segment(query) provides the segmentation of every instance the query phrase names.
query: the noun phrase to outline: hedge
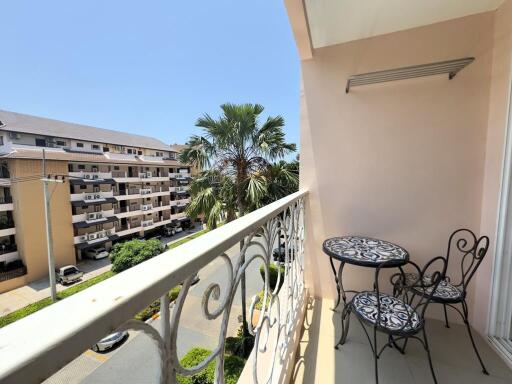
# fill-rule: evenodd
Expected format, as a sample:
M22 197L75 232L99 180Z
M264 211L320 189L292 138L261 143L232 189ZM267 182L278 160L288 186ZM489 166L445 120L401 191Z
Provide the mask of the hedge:
M278 266L274 264L270 264L269 267L269 284L270 288L273 292L277 283L279 268L281 271L279 287L279 290L282 285L284 281L285 277L285 267L283 266ZM260 268L260 274L263 280L265 280L265 269L263 264Z
M177 375L177 380L178 384L214 384L215 368L216 361L215 359L205 368L196 374L188 376ZM245 365L245 360L239 357L230 355L225 356L224 366L225 384L236 384ZM197 365L206 359L213 352L204 348L192 348L181 360L182 367L191 368Z
M141 321L145 321L147 320L156 314L160 311L160 299L156 300L147 307L140 312L134 318ZM181 289L181 285L178 285L170 290L168 295L171 302L175 301L178 296Z

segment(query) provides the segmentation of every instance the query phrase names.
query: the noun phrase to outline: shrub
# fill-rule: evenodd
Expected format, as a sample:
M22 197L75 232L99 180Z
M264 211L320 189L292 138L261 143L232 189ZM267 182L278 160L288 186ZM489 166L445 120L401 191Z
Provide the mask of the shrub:
M278 266L274 264L270 264L269 267L269 285L272 292L275 288L277 284L279 269L281 270L281 274L280 278L281 278L279 285L279 289L280 289L284 281L285 266ZM265 280L265 271L264 266L263 264L260 268L260 274L263 280Z
M114 245L110 253L110 257L112 264L112 270L114 273L118 273L128 269L157 255L163 252L164 248L159 239L151 239L145 241L136 239L122 243L118 243Z
M204 369L195 375L189 376L184 376L178 375L178 384L214 384L215 368L216 360L214 360ZM224 364L225 384L236 384L245 364L244 360L236 356L226 355ZM192 348L181 360L181 364L187 368L191 368L202 362L211 354L210 350L202 348Z
M153 302L136 315L135 314L135 319L142 321L146 321L147 320L160 311L160 299ZM181 285L178 285L170 290L168 294L171 302L175 301L179 294L181 290Z
M226 353L236 356L240 358L247 359L249 356L254 346L255 338L253 335L250 335L245 338L246 342L245 351L243 343L244 342L243 331L243 327L241 326L238 330L236 337L227 337L226 340L225 349Z
M262 310L263 306L264 298L264 292L263 290L258 293L259 300L255 305L255 309L260 310ZM267 298L266 305L267 309L270 304L271 297L272 297L270 293L267 293Z

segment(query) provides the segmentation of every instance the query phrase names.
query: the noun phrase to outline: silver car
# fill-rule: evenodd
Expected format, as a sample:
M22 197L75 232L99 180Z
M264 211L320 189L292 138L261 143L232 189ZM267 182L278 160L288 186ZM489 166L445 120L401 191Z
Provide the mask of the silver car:
M128 336L128 331L119 331L121 332L116 332L109 335L105 337L92 346L91 349L96 352L102 352L110 350L118 344L124 341Z

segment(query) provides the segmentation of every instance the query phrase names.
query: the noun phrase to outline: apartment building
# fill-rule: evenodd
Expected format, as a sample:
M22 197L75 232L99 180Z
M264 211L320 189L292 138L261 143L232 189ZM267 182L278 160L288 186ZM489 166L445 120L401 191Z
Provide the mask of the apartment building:
M52 178L63 179L64 183L51 183L49 187L55 258L57 266L77 263L88 249L100 247L110 248L114 242L132 237L147 236L165 226L180 226L190 219L186 218L185 209L190 200L188 186L191 179L191 167L179 163L177 155L181 147L168 145L154 138L31 116L0 110L0 293L20 286L48 275L47 249L42 176L43 172L43 156L46 169L44 173Z

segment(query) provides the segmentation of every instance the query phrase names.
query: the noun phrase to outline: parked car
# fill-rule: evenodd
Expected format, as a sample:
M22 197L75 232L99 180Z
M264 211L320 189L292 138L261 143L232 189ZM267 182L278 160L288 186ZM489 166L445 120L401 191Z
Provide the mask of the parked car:
M83 272L79 270L76 266L72 265L68 265L60 268L56 268L56 277L57 283L60 283L64 285L73 283L81 279L83 275Z
M97 248L93 249L90 249L85 251L85 256L94 259L102 259L108 257L109 255L108 251L104 248Z
M183 231L183 228L181 227L175 227L174 229L176 234L177 233L178 233Z
M273 252L273 258L275 262L278 262L282 264L285 263L286 249L284 244L280 244L280 246L279 247L274 249ZM289 249L289 256L288 256L290 261L294 261L295 253L294 249Z
M128 338L128 331L122 331L120 332L116 332L109 335L105 337L92 346L91 349L96 352L102 352L107 351L111 349Z
M174 227L164 227L161 232L163 236L169 237L174 236L176 232Z

